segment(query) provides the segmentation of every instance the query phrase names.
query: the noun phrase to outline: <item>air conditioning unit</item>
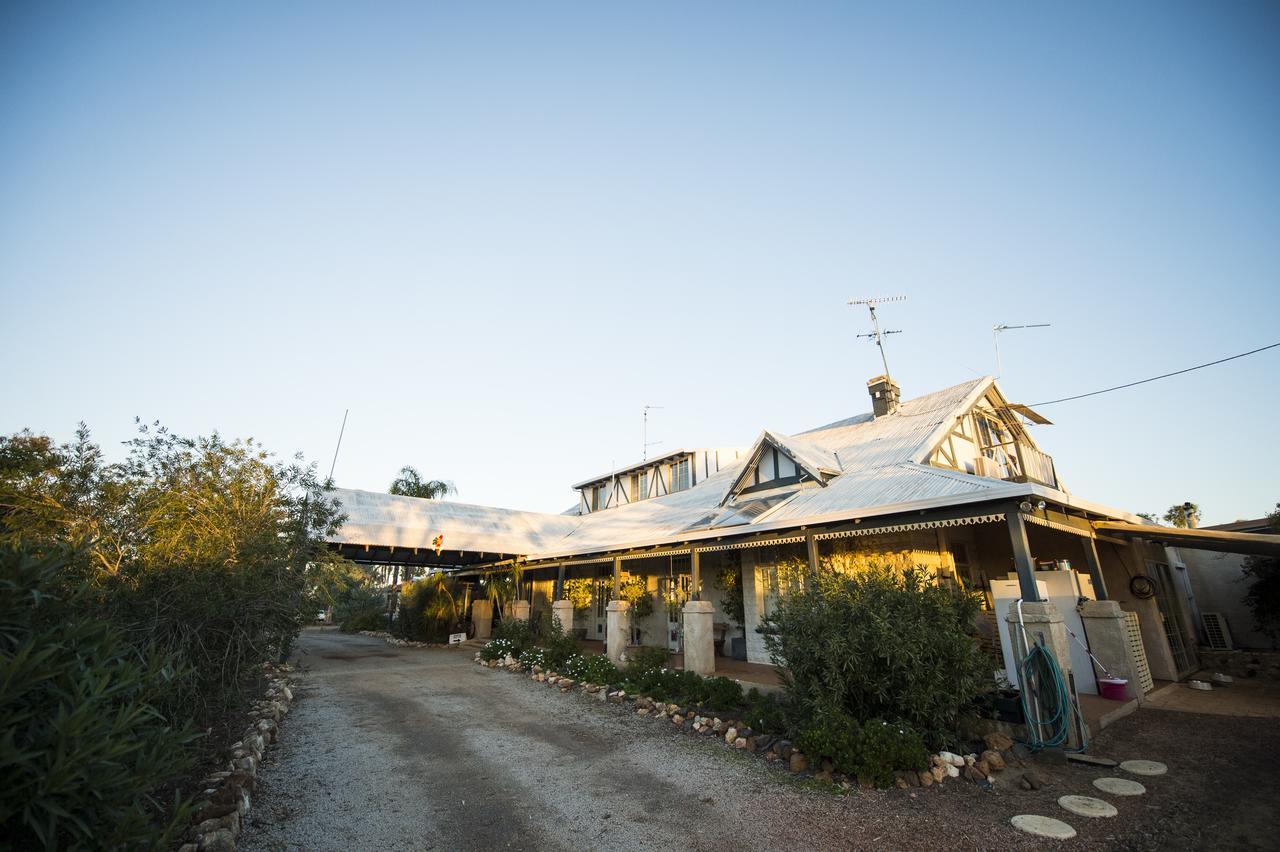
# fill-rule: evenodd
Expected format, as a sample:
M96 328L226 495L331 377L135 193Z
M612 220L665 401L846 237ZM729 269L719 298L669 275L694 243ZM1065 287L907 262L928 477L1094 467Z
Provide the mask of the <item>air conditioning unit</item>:
M983 456L978 456L974 462L974 473L979 476L997 479L1003 479L1001 467L997 461Z
M1225 619L1221 613L1211 613L1207 612L1201 614L1202 624L1208 645L1211 649L1224 651L1233 650L1233 642Z

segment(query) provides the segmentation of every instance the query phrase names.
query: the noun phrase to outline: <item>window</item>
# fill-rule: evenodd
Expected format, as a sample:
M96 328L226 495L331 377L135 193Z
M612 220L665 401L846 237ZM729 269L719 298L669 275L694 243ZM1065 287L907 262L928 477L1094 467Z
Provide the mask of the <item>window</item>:
M591 511L597 511L606 508L608 500L608 483L604 483L593 487L591 490Z
M630 500L633 502L645 499L648 495L648 469L640 472L631 474L630 481Z
M670 467L670 492L675 492L684 490L690 488L690 463L688 457L676 462L672 463Z

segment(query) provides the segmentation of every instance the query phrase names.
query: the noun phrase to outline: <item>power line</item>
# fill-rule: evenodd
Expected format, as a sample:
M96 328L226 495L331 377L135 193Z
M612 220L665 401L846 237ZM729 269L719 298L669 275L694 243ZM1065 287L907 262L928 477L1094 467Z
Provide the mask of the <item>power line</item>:
M1131 387L1190 372L1241 358L1274 348L1280 347L1280 341L1263 347L1203 364L1125 384L1087 393L1045 402L1035 403L1032 407L1040 407L1053 404L1080 399Z

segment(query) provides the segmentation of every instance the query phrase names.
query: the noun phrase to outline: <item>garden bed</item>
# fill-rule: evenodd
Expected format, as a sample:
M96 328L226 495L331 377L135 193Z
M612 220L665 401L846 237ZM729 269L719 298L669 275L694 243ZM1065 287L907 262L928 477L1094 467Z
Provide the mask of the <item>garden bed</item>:
M565 667L579 671L611 671L616 675L607 683L595 683L545 668L538 662L541 648L514 655L505 640L496 640L474 655L475 664L527 676L530 680L566 694L576 694L601 702L623 706L638 718L672 725L689 735L714 738L727 749L740 751L793 774L845 790L877 786L869 777L860 778L838 771L830 760L808 756L767 717L777 711L774 699L752 691L743 696L739 684L736 692L744 701L735 707L713 707L707 703L669 701L638 691L628 691L625 677L603 655L577 655ZM892 774L891 785L902 789L937 787L952 779L992 788L995 776L1011 767L1024 769L1023 753L1015 752L1013 740L999 731L985 736L982 750L964 754L942 751L929 755L927 769L901 769ZM665 672L679 682L728 680L723 678L702 679L690 672ZM1034 770L1025 775L1027 785L1037 785Z

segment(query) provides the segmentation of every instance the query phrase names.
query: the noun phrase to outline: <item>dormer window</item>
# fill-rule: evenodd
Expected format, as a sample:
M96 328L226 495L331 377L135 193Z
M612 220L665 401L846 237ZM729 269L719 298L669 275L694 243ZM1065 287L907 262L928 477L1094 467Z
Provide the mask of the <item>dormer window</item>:
M591 511L597 511L606 508L608 503L608 493L609 487L608 483L602 483L591 488Z
M673 493L688 489L691 484L691 471L689 459L686 457L676 462L673 462L670 467L670 486L669 491Z

